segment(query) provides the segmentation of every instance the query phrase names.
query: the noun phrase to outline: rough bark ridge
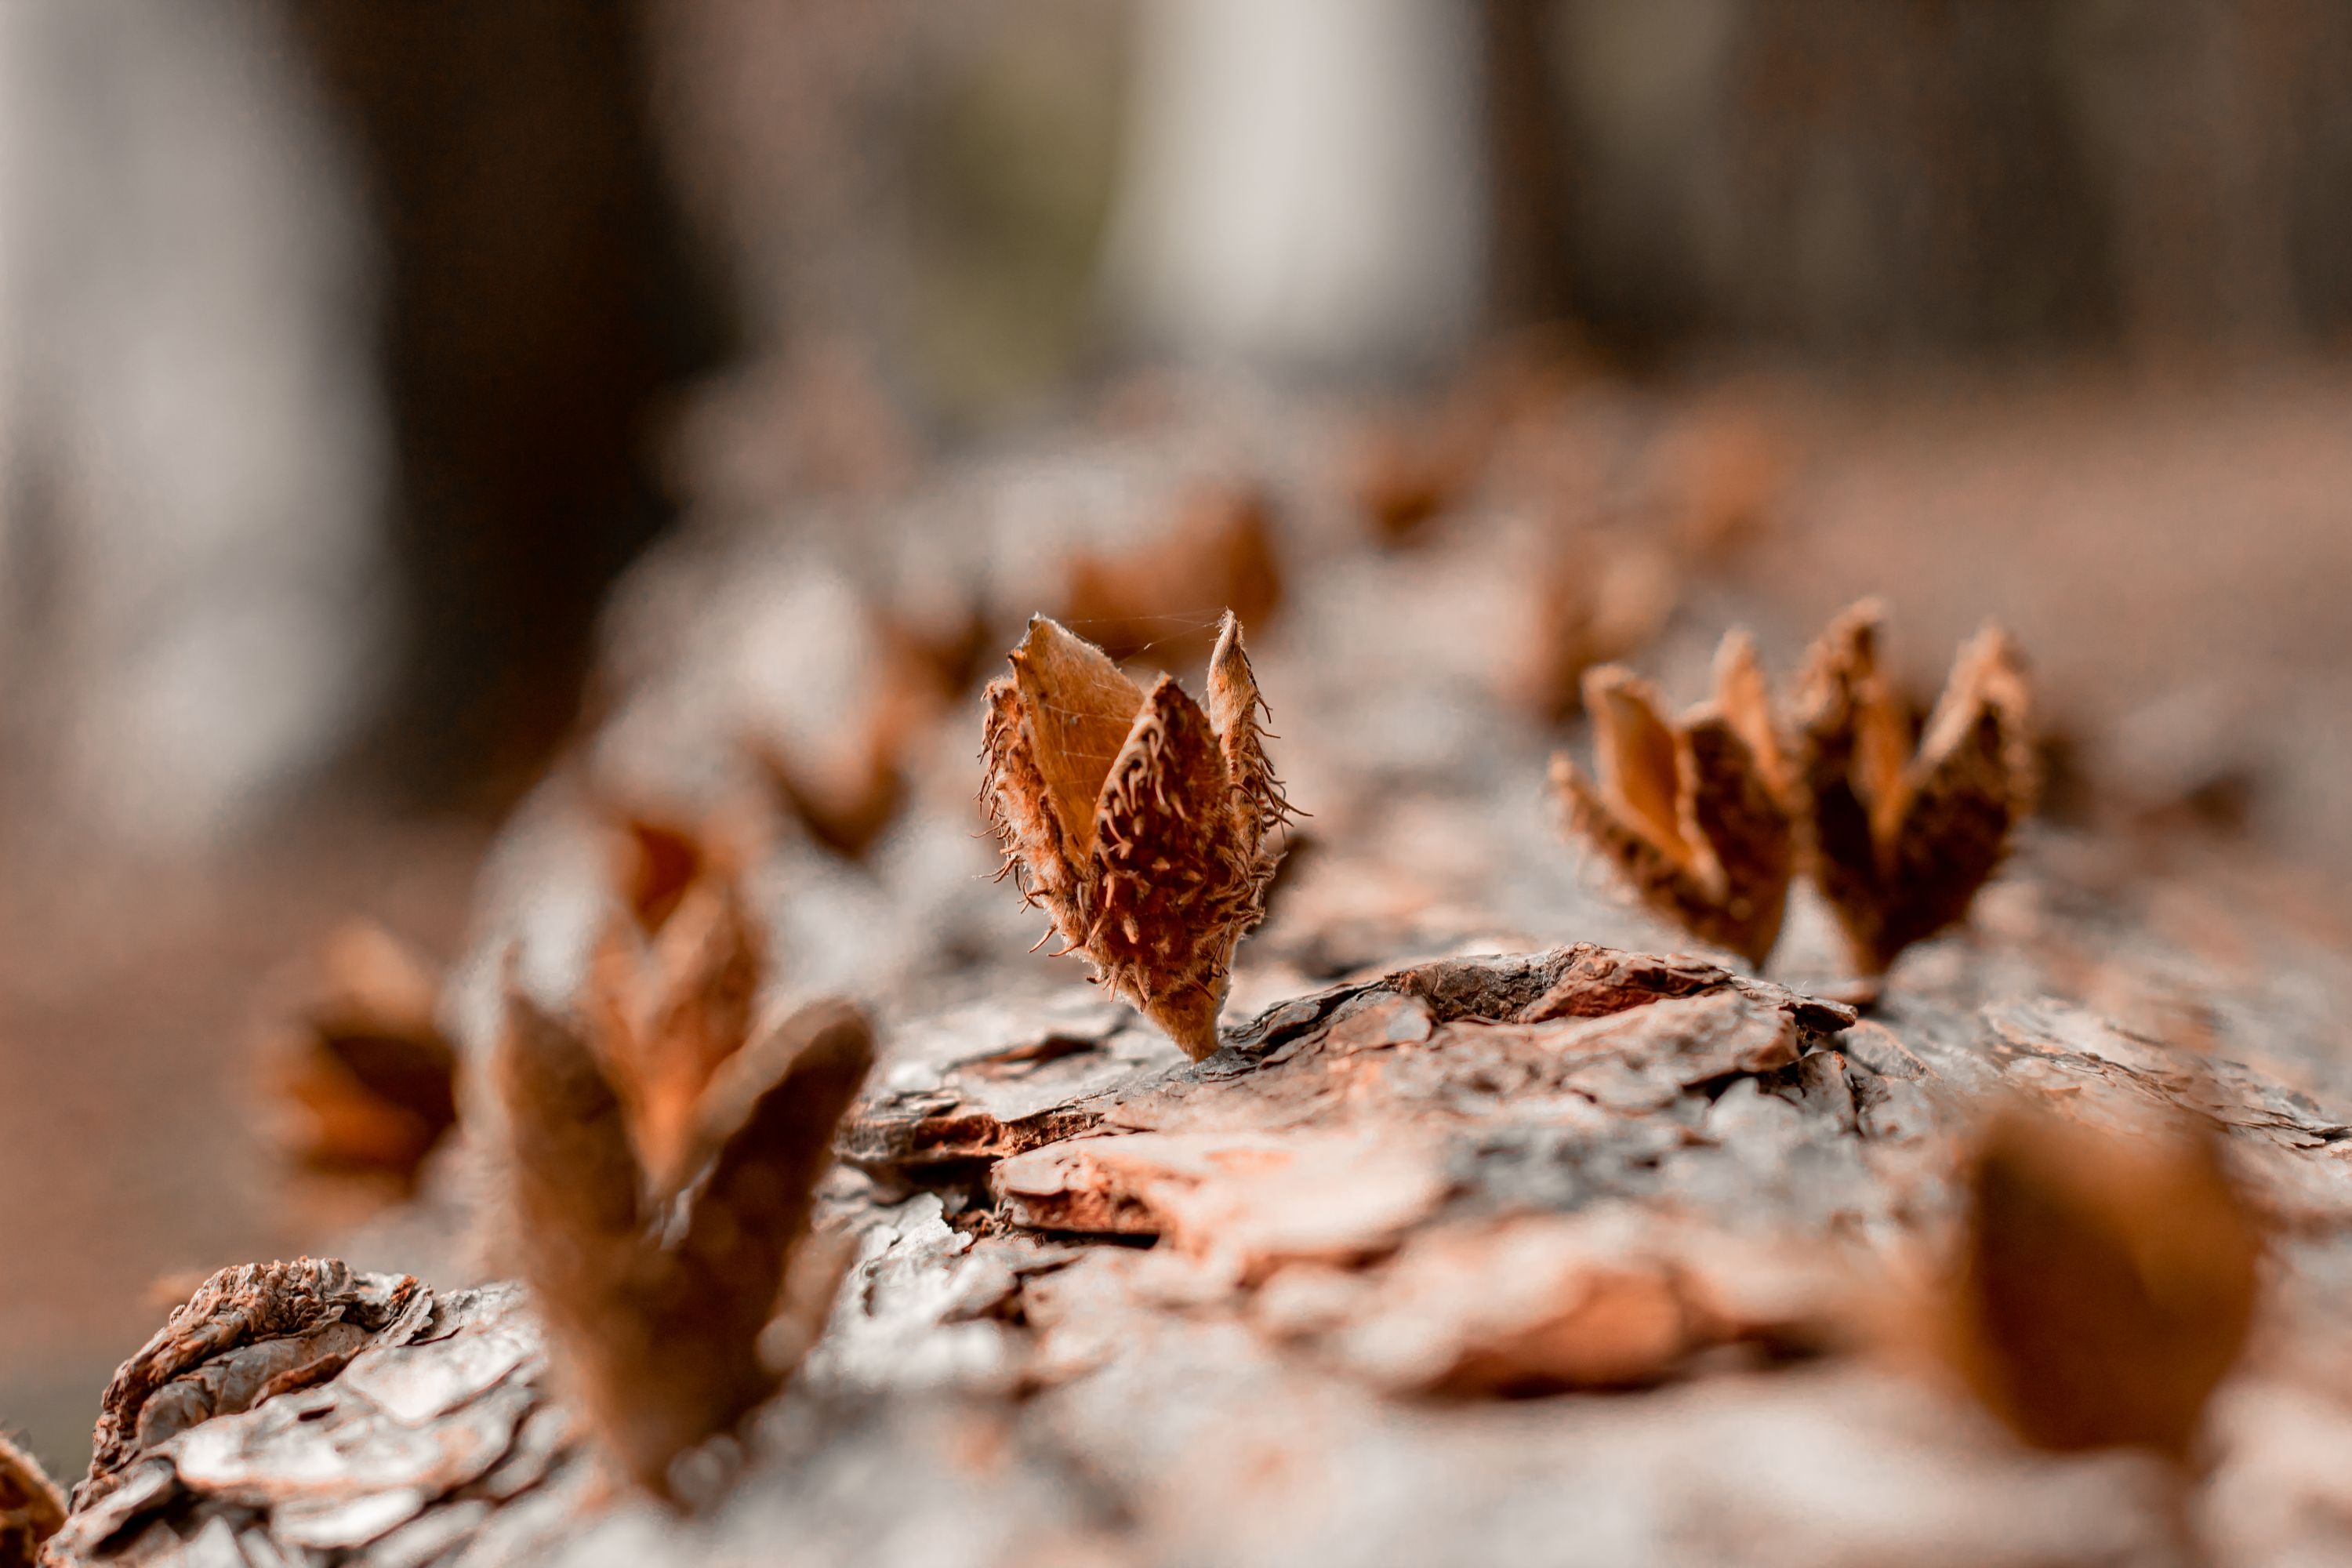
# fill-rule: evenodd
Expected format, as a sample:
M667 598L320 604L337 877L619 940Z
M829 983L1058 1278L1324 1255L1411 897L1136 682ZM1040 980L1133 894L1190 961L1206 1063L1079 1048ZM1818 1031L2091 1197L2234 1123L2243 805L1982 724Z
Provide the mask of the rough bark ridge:
M2324 1339L2307 1285L2342 1268L2352 1219L2352 1128L2262 1069L2158 1046L2072 1004L1891 994L1874 1019L1696 960L1576 945L1535 954L1430 961L1279 1002L1197 1063L1118 1006L989 1003L911 1027L843 1131L827 1216L857 1247L829 1329L792 1388L708 1460L710 1502L692 1525L613 1498L549 1383L533 1314L511 1287L448 1294L319 1263L228 1271L209 1283L109 1390L100 1459L52 1552L56 1562L515 1562L883 1561L926 1542L942 1562L1625 1561L1860 1560L1888 1552L1979 1563L2170 1560L2160 1489L2135 1461L2042 1459L2010 1443L1948 1390L1873 1352L1954 1224L1956 1152L1984 1103L2013 1092L2098 1123L2158 1104L2210 1119L2227 1164L2279 1228L2268 1352L2235 1377L2215 1415L2218 1465L2199 1505L2229 1531L2307 1482L2309 1442L2352 1452L2352 1418L2297 1384ZM2276 1543L2330 1538L2309 1518Z
M1682 940L1632 904L1580 885L1538 782L1559 737L1514 716L1495 687L1513 616L1542 584L1493 510L1443 521L1444 550L1387 555L1306 531L1286 535L1286 625L1252 649L1284 719L1274 750L1313 820L1231 973L1233 1000L1170 1034L1024 948L1035 916L988 880L966 719L909 754L906 814L855 868L795 829L760 851L754 911L777 967L770 1000L851 994L873 1007L878 1056L809 1218L850 1260L815 1344L765 1321L756 1348L772 1398L698 1404L729 1428L665 1468L683 1514L621 1484L548 1368L538 1308L511 1285L460 1290L465 1178L507 1151L476 1111L399 1224L354 1239L349 1257L433 1282L310 1263L220 1276L109 1394L99 1465L49 1551L57 1563L1022 1564L2177 1563L2297 1563L2352 1557L2352 1343L2340 1306L2352 1274L2352 965L2249 846L2167 837L2159 876L2138 838L2013 828L2022 729L1989 659L1920 739L1889 701L1832 701L1774 763L1759 674L1733 668L1719 716L1768 779L1845 781L1833 852L1851 880L1792 886L1764 983L1703 957L1650 955ZM717 672L822 655L826 621L784 612L824 563L732 531L670 560L614 667L637 672L593 750L683 822L721 805L740 715L703 701ZM1024 709L1019 678L987 700L1002 819L1067 940L1087 938L1104 795L1148 694L1107 662ZM2203 1309L2182 1314L2168 1271L2191 1226L2143 1250L2093 1181L2063 1197L2029 1152L1988 1160L1987 1113L2018 1100L2047 1122L2129 1143L2155 1112L2209 1125L2221 1236L2252 1201L2263 1256L2224 1258ZM510 947L553 1000L593 994L553 961L594 922L559 920L564 888L614 894L609 816L551 788L512 826L452 994L467 1081L483 1082ZM1018 463L950 474L898 522L929 559L997 516L1000 559L1060 560L1055 500ZM1483 439L1458 477L1496 498L1593 493L1535 462L1622 418L1586 392L1522 444ZM1095 497L1199 459L1156 429L1045 463ZM1240 729L1252 709L1213 672L1205 706L1234 828L1274 826ZM1719 637L1714 588L1696 584L1654 647L1619 650L1671 695ZM2089 1426L2053 1366L2105 1384L2127 1342L2168 1347L2177 1376ZM1971 1257L1985 1321L2025 1319L1971 1385L1935 1342ZM1282 496L1328 497L1307 427L1274 418L1257 446ZM2038 1308L2053 1249L2138 1314ZM642 914L703 874L681 840L617 889ZM1552 543L1584 578L1663 540L1584 530ZM1864 1017L1807 994L1885 966ZM1061 591L1007 574L1004 628ZM1841 951L1857 909L1870 918L1864 964ZM1999 784L1998 821L1952 809ZM2142 1447L2055 1456L2125 1431ZM1250 883L1262 863L1236 852L1223 881ZM1192 732L1182 773L1214 777ZM679 1372L648 1335L645 1372Z

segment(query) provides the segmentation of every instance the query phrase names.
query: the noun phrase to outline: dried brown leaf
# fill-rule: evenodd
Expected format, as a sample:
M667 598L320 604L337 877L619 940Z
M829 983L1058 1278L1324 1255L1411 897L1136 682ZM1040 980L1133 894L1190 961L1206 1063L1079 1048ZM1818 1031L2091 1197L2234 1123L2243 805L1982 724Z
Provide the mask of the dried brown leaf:
M814 1188L827 1164L834 1129L871 1066L872 1040L862 1017L844 1004L818 1004L727 1062L696 1106L689 1142L701 1179L673 1205L655 1203L635 1154L624 1101L581 1026L543 1011L509 978L498 1074L512 1130L511 1189L517 1257L551 1331L573 1393L616 1465L636 1484L667 1497L677 1459L732 1426L775 1392L788 1368L761 1359L761 1336L775 1311L793 1253L806 1233Z
M1513 333L1486 347L1434 405L1415 411L1390 410L1368 419L1357 432L1341 480L1385 547L1397 548L1416 542L1429 522L1456 509L1484 480L1511 433L1557 408L1591 371L1580 346L1556 330L1543 328Z
M2056 1452L2137 1445L2187 1461L2210 1396L2244 1349L2256 1302L2262 1237L2256 1218L2223 1168L2217 1137L2204 1125L2150 1127L2132 1135L2063 1121L2049 1113L2010 1107L1989 1128L1969 1171L1969 1223L1963 1257L1950 1287L1948 1341L1958 1368L1985 1404L2027 1444Z
M1594 667L1635 657L1654 642L1669 619L1680 594L1680 573L1668 554L1645 542L1578 533L1566 536L1536 581L1528 641L1513 674L1515 697L1544 722L1557 724L1574 717L1583 702L1583 678Z
M1653 485L1683 554L1698 560L1719 562L1769 532L1790 472L1791 460L1783 442L1755 413L1727 408L1692 417L1661 442L1653 458Z
M751 742L747 749L782 805L818 845L849 860L864 860L902 811L908 796L903 742L897 726L877 722L868 731L851 765L831 776L820 776L799 766L780 744L768 741Z
M771 734L747 737L743 748L783 810L817 844L847 859L864 861L902 813L909 795L908 776L916 751L950 707L972 682L988 631L984 618L975 607L944 629L916 622L879 608L868 612L880 654L873 678L850 711L845 731L848 743L829 754L804 757Z
M1490 451L1490 433L1466 418L1414 421L1401 416L1369 421L1358 436L1344 482L1382 544L1393 548L1412 542L1431 521L1457 507L1477 482Z
M887 665L895 673L903 671L909 679L923 681L942 700L951 701L968 691L979 677L988 653L991 631L987 616L976 601L962 606L949 617L924 619L884 609L876 611L873 618L884 647Z
M1198 623L1202 606L1225 605L1248 624L1265 626L1280 609L1285 586L1275 546L1272 505L1265 493L1254 486L1224 485L1198 488L1187 498L1170 532L1141 548L1114 558L1081 551L1071 563L1066 622L1081 628L1114 659L1125 660L1148 651L1171 664L1206 655L1214 631Z
M1235 944L1259 921L1279 854L1267 833L1292 814L1265 754L1256 716L1263 704L1242 643L1238 618L1227 612L1211 663L1207 712L1167 676L1144 694L1100 651L1041 616L1013 659L1016 677L990 687L982 802L1025 899L1047 910L1066 945L1093 962L1099 981L1140 1009L1196 1058L1213 1052Z
M1882 974L1905 948L1962 921L1977 890L1997 871L2016 826L2032 810L2037 769L2029 727L2030 690L2021 658L2008 634L1990 626L1963 648L1915 751L1909 713L1878 663L1884 608L1872 600L1844 612L1816 644L1804 683L1799 748L1808 868L1839 919L1860 972Z
M1597 780L1589 778L1564 754L1554 758L1552 775L1574 831L1610 861L1643 901L1695 935L1761 964L1778 938L1795 859L1792 823L1758 748L1777 755L1769 713L1752 687L1753 661L1739 633L1727 637L1717 660L1718 698L1674 721L1663 717L1655 693L1627 671L1606 666L1590 672L1585 683L1596 736Z

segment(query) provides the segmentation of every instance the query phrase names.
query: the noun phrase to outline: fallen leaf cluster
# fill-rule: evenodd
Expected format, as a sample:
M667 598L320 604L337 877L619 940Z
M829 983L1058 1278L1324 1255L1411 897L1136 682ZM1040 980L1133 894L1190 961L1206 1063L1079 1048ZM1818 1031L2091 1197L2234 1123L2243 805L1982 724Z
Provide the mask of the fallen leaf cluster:
M1291 814L1262 744L1261 700L1235 616L1226 613L1209 667L1206 710L1165 674L1146 692L1102 650L1041 616L1010 658L1014 675L988 688L982 802L1024 899L1048 912L1066 947L1092 962L1099 981L1141 1011L1195 1058L1213 1053L1235 945L1259 920L1282 847L1272 833Z
M1488 451L1484 434L1474 425L1448 420L1425 427L1402 416L1370 422L1359 435L1349 466L1349 488L1381 543L1394 548L1412 542L1431 521L1454 509L1474 488Z
M278 1107L281 1142L302 1163L320 1171L386 1176L404 1192L413 1191L424 1161L457 1124L458 1057L437 1023L440 976L422 956L379 926L360 921L337 931L321 948L304 997L264 1053Z
M1944 694L1919 731L1877 661L1883 609L1869 601L1841 615L1813 648L1803 681L1793 739L1784 742L1763 673L1744 634L1730 634L1717 655L1716 699L1673 721L1648 686L1613 665L1587 671L1582 684L1595 728L1598 780L1590 780L1563 753L1552 771L1572 828L1618 869L1644 902L1693 934L1762 964L1777 940L1792 869L1804 868L1835 914L1859 975L1882 975L1904 949L1962 921L1977 890L1993 875L2034 798L2035 758L2028 730L2030 693L2022 661L2008 634L1990 626L1961 650Z
M1478 489L1494 457L1514 427L1557 402L1587 374L1573 342L1539 329L1502 342L1484 354L1434 405L1416 411L1392 411L1368 420L1356 431L1341 479L1381 545L1393 549L1415 543L1432 521L1455 510Z
M1648 500L1682 558L1721 563L1769 531L1789 479L1790 454L1769 427L1753 413L1731 407L1690 417L1661 437L1649 458Z

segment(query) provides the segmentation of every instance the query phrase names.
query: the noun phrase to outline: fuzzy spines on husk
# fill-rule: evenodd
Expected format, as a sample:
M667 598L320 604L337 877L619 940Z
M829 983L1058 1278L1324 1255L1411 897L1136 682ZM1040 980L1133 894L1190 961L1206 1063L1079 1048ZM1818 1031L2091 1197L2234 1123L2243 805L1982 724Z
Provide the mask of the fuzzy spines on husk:
M1205 1056L1215 1049L1215 1016L1224 996L1227 962L1238 936L1236 903L1245 900L1246 858L1228 801L1226 770L1207 717L1171 676L1160 678L1103 791L1097 820L1093 872L1097 896L1086 948L1108 985L1160 1024L1191 1056Z
M1265 835L1278 829L1297 815L1286 797L1263 746L1266 734L1259 717L1267 710L1246 653L1238 618L1227 612L1211 658L1208 689L1208 713L1218 738L1236 805L1236 820L1254 858Z
M33 1457L0 1436L0 1564L31 1564L37 1561L42 1543L58 1531L68 1515L64 1496Z
M1081 940L1086 925L1082 904L1083 868L1073 863L1059 816L1051 806L1047 785L1029 743L1020 690L1012 679L992 681L985 692L988 706L983 735L984 774L980 796L988 825L1003 855L998 879L1010 876L1026 903L1045 909L1067 943Z
M1260 919L1281 850L1271 832L1293 814L1265 752L1257 714L1264 707L1234 618L1228 612L1212 660L1205 710L1166 675L1137 698L1121 741L1091 798L1083 832L1072 832L1074 765L1052 771L1037 763L1039 724L1071 724L1057 680L1066 676L1081 684L1090 732L1099 739L1115 715L1102 699L1117 689L1101 675L1102 655L1040 616L1015 658L1017 680L992 685L983 728L983 809L1024 899L1049 910L1066 948L1089 959L1098 981L1144 1013L1196 1058L1217 1049L1216 1020L1226 993L1234 947Z

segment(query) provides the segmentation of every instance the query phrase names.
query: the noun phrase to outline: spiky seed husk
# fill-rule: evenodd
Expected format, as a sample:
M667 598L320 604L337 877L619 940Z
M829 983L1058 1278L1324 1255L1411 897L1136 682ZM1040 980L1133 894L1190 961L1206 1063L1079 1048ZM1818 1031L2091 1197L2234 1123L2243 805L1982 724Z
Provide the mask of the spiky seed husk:
M1280 848L1269 835L1292 814L1265 752L1257 717L1263 704L1234 615L1226 614L1210 665L1207 710L1164 675L1147 694L1097 649L1044 616L1035 619L1013 659L1014 678L991 685L983 736L983 805L1024 898L1047 910L1065 946L1092 962L1098 980L1142 1011L1196 1059L1218 1048L1216 1028L1236 943L1261 918Z
M41 1544L58 1531L67 1517L66 1499L36 1459L0 1436L0 1565L32 1564L37 1561Z
M1678 763L1685 787L1679 801L1686 830L1710 851L1721 926L1727 946L1760 967L1777 941L1796 863L1794 830L1788 810L1743 737L1726 718L1704 707L1686 714L1679 729Z
M1741 626L1729 629L1717 648L1714 668L1715 700L1724 721L1745 743L1765 784L1777 798L1786 799L1790 782L1789 760L1778 720L1773 711L1769 683L1749 634Z
M682 1228L668 1205L654 1202L635 1157L622 1098L579 1026L539 1008L509 977L497 1073L510 1127L511 1240L581 1408L622 1473L648 1490L668 1496L675 1459L735 1424L773 1393L789 1369L762 1357L761 1342L809 1221L813 1192L827 1163L833 1131L872 1063L871 1034L855 1009L819 1003L728 1062L697 1108L692 1142L707 1177L686 1195Z
M2221 1163L2219 1138L2204 1124L2158 1125L2126 1132L2100 1130L2020 1106L2004 1109L1988 1128L1968 1173L1969 1226L1948 1303L1948 1353L1979 1396L2025 1442L2051 1451L2139 1445L2187 1461L2211 1394L2239 1358L2251 1330L2259 1286L2262 1226Z
M1588 671L1584 680L1586 707L1591 715L1596 739L1595 770L1601 797L1618 807L1632 826L1678 864L1695 870L1701 857L1698 844L1684 833L1678 799L1681 791L1677 733L1662 713L1655 691L1622 668L1612 665Z
M1072 858L1081 861L1090 852L1097 802L1143 705L1144 693L1102 650L1045 617L1035 617L1024 645L1009 657L1022 704L1030 751Z
M624 923L609 926L593 953L583 992L583 1013L591 1024L590 1042L625 1107L633 1150L658 1192L675 1191L689 1174L686 1161L697 1101L719 1068L751 1038L757 996L767 967L763 942L736 882L730 879L696 884L680 898L648 951L642 950Z
M1663 716L1655 692L1622 668L1603 666L1586 676L1586 702L1595 726L1597 782L1588 778L1564 755L1554 758L1552 781L1567 805L1571 827L1607 858L1644 902L1693 934L1760 965L1778 938L1795 858L1788 811L1747 732L1772 744L1769 713L1759 691L1741 689L1753 659L1727 639L1717 667L1719 697L1674 722Z
M1207 716L1170 676L1154 686L1107 784L1097 811L1090 874L1093 918L1085 948L1114 991L1126 995L1192 1056L1202 1057L1216 1049L1216 1018L1225 995L1231 942L1219 939L1236 917L1236 895L1246 898L1246 864L1238 876L1234 863L1249 853L1235 827L1236 813L1226 790L1226 769Z
M1267 710L1244 648L1238 617L1228 612L1211 656L1207 686L1208 715L1226 765L1227 784L1236 806L1236 824L1254 857L1263 850L1265 837L1295 816L1264 749L1265 732L1259 716ZM1272 864L1263 868L1265 879L1272 878Z
M1915 752L1909 719L1879 664L1878 645L1885 610L1867 600L1842 614L1816 645L1803 686L1799 773L1807 803L1803 845L1808 868L1840 921L1859 970L1882 974L1905 948L1962 921L1975 894L1998 868L2016 826L2032 810L2036 768L2030 735L2030 694L2021 658L2008 634L1990 626L1962 649Z
M1603 538L1600 542L1580 537L1546 566L1534 589L1533 624L1513 681L1517 694L1544 723L1559 724L1575 716L1583 702L1582 679L1591 668L1633 656L1654 642L1673 611L1681 592L1679 569L1665 552L1641 541Z

